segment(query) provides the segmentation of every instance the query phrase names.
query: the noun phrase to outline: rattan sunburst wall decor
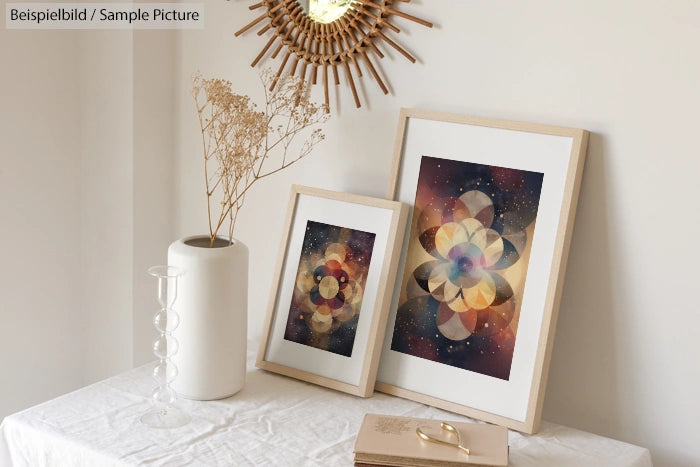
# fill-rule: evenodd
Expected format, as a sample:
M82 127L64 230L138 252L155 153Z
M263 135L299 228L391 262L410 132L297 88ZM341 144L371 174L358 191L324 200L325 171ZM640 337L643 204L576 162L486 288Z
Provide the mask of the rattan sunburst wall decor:
M432 23L398 10L396 4L402 2L406 3L411 0L311 0L312 8L299 2L308 0L263 0L250 6L250 10L264 9L263 13L234 34L238 36L260 24L262 28L256 33L260 36L271 32L271 37L251 64L254 68L276 44L270 57L274 59L286 48L276 75L278 79L289 65L289 74L297 74L314 84L318 84L320 68L322 77L326 107L330 108L329 95L329 71L336 86L340 84L339 74L344 72L357 108L361 107L353 70L359 78L363 76L361 61L385 95L389 90L372 62L371 53L381 60L384 56L379 45L380 41L392 48L414 64L416 59L406 50L389 37L390 31L399 34L400 30L393 22L394 17L410 20L426 27L433 27ZM317 8L316 15L313 11L313 3L324 3L324 9ZM271 87L277 85L274 79Z

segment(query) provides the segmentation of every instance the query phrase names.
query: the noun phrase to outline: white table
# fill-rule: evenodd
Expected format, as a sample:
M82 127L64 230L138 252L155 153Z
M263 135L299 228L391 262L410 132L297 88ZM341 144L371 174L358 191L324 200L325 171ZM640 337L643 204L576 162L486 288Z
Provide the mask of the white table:
M409 401L378 393L368 399L362 399L259 370L253 367L255 344L249 344L248 371L245 389L230 399L209 402L181 401L180 407L192 415L193 421L184 427L172 430L151 429L142 425L138 418L151 408L150 393L154 385L150 375L151 365L140 367L7 417L0 426L0 466L121 466L142 464L176 466L231 466L262 465L285 466L352 466L352 452L356 434L364 414L370 412L458 421L471 419ZM649 451L643 448L544 421L538 435L525 435L510 431L510 464L515 467L532 466L626 466L643 467L652 465Z

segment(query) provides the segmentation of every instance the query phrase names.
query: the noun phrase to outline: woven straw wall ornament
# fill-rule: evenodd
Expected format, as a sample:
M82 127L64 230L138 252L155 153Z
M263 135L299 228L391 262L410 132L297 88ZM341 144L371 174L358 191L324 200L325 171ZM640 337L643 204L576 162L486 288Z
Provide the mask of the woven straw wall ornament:
M271 33L269 40L251 64L254 68L272 48L272 60L286 49L271 88L289 65L289 74L296 74L314 84L319 82L319 69L324 88L325 105L329 108L329 73L336 86L340 84L339 74L344 73L353 95L356 107L361 107L353 71L359 78L363 76L362 70L363 66L368 70L384 94L388 94L388 89L372 62L371 55L381 58L385 57L377 45L381 40L414 64L416 58L386 35L391 31L398 34L401 30L391 22L394 17L410 20L426 27L433 27L432 23L400 11L395 7L396 0L353 0L347 10L335 20L325 23L313 20L297 0L264 0L250 6L249 10L264 9L263 13L237 32L234 36L239 36L262 22L262 28L256 33L260 36ZM398 2L408 2L411 0L398 0Z

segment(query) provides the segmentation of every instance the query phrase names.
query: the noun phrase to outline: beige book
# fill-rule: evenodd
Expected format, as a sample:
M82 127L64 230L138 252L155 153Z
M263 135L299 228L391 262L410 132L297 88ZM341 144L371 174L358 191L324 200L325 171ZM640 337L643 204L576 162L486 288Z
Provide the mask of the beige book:
M423 419L366 413L359 431L354 448L355 465L426 467L443 466L447 467L466 466L508 466L508 430L504 427L494 425ZM449 430L449 426L454 427L460 435L462 446L469 449L469 454L457 446L458 442L457 434ZM417 433L418 428L430 440L422 439ZM446 422L447 427L440 426Z

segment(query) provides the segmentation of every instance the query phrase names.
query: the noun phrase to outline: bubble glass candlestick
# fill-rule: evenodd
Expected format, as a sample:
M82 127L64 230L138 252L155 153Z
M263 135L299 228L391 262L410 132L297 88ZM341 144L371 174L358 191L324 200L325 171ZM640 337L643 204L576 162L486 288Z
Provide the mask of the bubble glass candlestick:
M159 359L153 370L153 376L158 385L154 390L152 395L156 405L154 409L142 416L141 420L144 424L154 428L177 428L189 423L191 417L174 406L177 399L177 394L170 386L178 373L177 368L170 358L177 353L179 345L177 340L172 334L179 324L180 319L178 314L173 308L177 295L177 289L178 277L183 274L181 269L170 266L154 266L148 269L148 273L158 279L157 293L160 309L154 316L153 321L155 328L160 333L158 338L153 342L153 353Z

